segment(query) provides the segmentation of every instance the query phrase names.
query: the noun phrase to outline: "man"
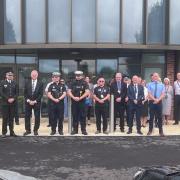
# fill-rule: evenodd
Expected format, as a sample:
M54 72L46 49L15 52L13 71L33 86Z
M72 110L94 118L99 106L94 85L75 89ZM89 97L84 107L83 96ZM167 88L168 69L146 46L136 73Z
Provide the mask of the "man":
M50 135L52 135L56 134L56 129L58 123L58 131L60 135L63 135L63 129L64 111L64 99L66 95L66 89L65 85L61 84L60 81L60 73L58 72L53 72L52 75L54 78L54 82L49 86L48 91L48 97L50 100L50 101L51 121L51 130L52 130Z
M175 98L174 101L175 101L174 104L174 112L175 110L174 114L174 117L175 121L173 125L177 125L179 124L180 114L180 73L177 73L177 79L174 83Z
M48 112L49 124L48 123L47 127L51 127L51 116L50 103L50 99L48 98L47 107L48 108ZM54 81L55 79L53 75L51 81L52 82L50 82L46 85L45 92L46 96L48 97L48 92L49 87Z
M36 136L38 135L38 131L40 124L40 114L41 100L43 93L43 86L42 82L38 80L38 74L37 70L33 70L31 73L31 79L25 83L24 93L25 103L25 130L24 136L31 134L31 126L30 119L32 115L32 110L34 110L35 120L34 130L34 135Z
M2 127L2 136L3 138L6 137L7 130L7 126L9 123L10 136L12 136L16 137L16 135L14 132L14 125L15 111L17 100L17 85L15 81L13 79L13 73L11 72L7 72L6 75L6 80L3 80L0 85L0 94L2 98L2 120L3 118Z
M107 129L107 115L109 111L108 108L108 103L110 96L110 92L109 88L105 86L105 79L102 77L101 76L98 80L98 85L94 90L94 94L93 96L95 100L95 107L96 121L97 131L94 133L97 134L101 133L101 117L103 121L103 132L104 134L108 134Z
M116 129L116 119L118 116L119 113L120 121L120 128L121 132L124 132L124 120L125 104L125 100L127 93L127 86L122 80L122 74L120 73L116 73L115 77L115 81L113 82L112 83L110 89L111 87L111 94L115 95L114 96L114 132Z
M83 72L81 71L75 71L75 81L72 82L69 87L68 91L68 95L71 97L72 101L72 107L73 125L73 130L71 134L74 135L74 134L78 134L78 129L79 121L81 124L81 128L82 134L87 135L86 128L86 123L85 100L86 98L89 94L89 88L87 84L83 79Z
M159 74L155 72L152 77L153 82L150 82L147 87L148 88L149 104L150 113L149 128L149 133L148 131L147 135L151 135L152 134L153 126L154 117L156 116L158 123L159 130L159 134L160 136L164 136L162 125L162 100L164 97L165 93L165 89L164 85L160 82L159 81Z
M127 133L127 134L131 134L132 133L132 129L133 125L134 114L136 114L136 120L137 134L142 135L143 133L141 131L141 122L140 120L141 116L141 112L142 102L144 99L144 90L142 85L138 84L139 77L136 75L135 74L132 78L132 82L128 87L127 96L128 94L128 104L129 120L129 124L128 122L129 129Z

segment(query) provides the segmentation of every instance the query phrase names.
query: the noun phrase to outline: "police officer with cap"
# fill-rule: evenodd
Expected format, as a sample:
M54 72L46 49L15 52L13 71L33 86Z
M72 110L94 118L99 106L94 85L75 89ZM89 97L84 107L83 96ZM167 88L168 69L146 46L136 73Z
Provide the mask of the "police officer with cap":
M13 73L11 72L7 72L6 75L6 79L1 82L0 87L0 92L2 99L2 120L3 118L2 127L2 137L6 137L7 130L7 126L9 123L10 136L12 136L16 137L16 135L14 132L14 124L15 110L17 99L17 85L15 81L13 79Z
M63 135L63 129L64 111L64 99L66 95L66 88L64 84L60 83L60 73L58 72L53 72L52 75L54 78L54 82L49 86L48 91L48 98L50 99L50 103L49 105L51 113L51 121L52 119L51 126L51 130L52 130L50 135L52 135L56 134L56 128L58 123L58 131L60 135Z
M74 134L78 134L78 125L80 121L82 134L87 135L86 128L86 111L85 100L89 93L89 89L88 85L83 79L83 72L81 71L75 71L75 81L72 82L69 87L68 91L68 95L71 97L72 101L72 107L73 125L73 130L71 134L74 135Z

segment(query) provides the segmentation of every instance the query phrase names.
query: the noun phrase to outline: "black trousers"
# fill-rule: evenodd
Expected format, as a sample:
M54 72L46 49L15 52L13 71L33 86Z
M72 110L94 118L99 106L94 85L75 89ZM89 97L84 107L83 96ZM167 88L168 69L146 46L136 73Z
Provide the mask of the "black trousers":
M52 103L48 106L50 106L51 114L50 113L51 117L51 127L52 131L56 131L56 128L58 124L58 129L59 133L61 131L63 131L63 127L64 113L64 101L62 101L58 103L50 102Z
M140 131L141 129L141 123L140 119L141 115L141 108L142 106L138 104L137 104L132 103L128 105L129 119L128 126L130 130L132 130L134 117L134 114L136 114L136 123L137 131Z
M51 109L51 103L49 99L47 104L48 112L49 125L51 125L52 120Z
M25 129L26 131L31 132L31 127L30 120L32 115L32 111L34 108L35 121L34 130L32 131L38 131L38 130L40 126L40 104L38 103L32 106L27 103L25 105Z
M14 124L15 108L15 104L11 104L13 105L2 105L2 120L3 118L2 125L2 133L4 136L7 132L7 125L9 125L10 134L13 133L14 133Z
M92 106L86 105L86 116L88 120L90 120L91 114L91 112Z
M119 116L120 120L120 129L123 130L124 130L124 119L125 105L121 103L114 103L114 131L116 128L116 120Z
M180 95L175 95L174 104L174 115L175 123L178 123L180 118Z
M72 108L73 124L73 130L77 132L78 134L78 131L79 121L81 125L81 131L83 131L81 132L86 131L86 110L85 103L83 102L72 102Z
M19 117L18 106L18 102L16 102L15 107L15 122L18 123L19 123Z
M98 106L100 105L95 105L96 122L96 126L98 131L101 131L101 117L103 121L103 132L107 130L107 119L108 111L108 107L107 105L103 106L104 105Z
M155 116L157 119L157 121L160 134L163 130L162 129L162 102L161 102L157 104L153 104L153 101L149 101L149 111L150 115L149 124L149 131L152 131L153 129L153 123Z

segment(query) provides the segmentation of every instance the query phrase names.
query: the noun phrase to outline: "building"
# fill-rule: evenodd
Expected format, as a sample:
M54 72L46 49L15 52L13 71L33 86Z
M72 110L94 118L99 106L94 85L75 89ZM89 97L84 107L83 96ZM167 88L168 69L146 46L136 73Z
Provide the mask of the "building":
M6 71L13 70L19 85L19 92L21 97L23 90L23 84L32 69L38 69L40 73L41 78L45 84L49 81L51 72L60 70L67 81L72 78L74 70L82 70L87 74L94 77L102 74L109 80L116 71L120 71L125 74L130 76L134 74L140 75L147 80L149 80L149 75L155 71L160 73L161 77L168 76L173 82L175 73L180 70L179 56L180 44L180 19L178 15L180 8L180 0L0 0L0 76L2 80ZM23 112L23 106L20 105L20 112ZM22 98L20 97L20 104L22 104Z

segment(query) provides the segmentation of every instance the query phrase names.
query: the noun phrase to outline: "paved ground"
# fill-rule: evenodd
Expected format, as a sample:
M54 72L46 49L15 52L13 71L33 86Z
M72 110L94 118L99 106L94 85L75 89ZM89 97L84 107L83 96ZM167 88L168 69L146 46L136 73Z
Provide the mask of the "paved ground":
M44 180L96 180L132 180L133 175L138 169L140 167L156 165L180 166L180 136L154 137L92 137L74 137L67 136L63 137L57 136L59 137L19 137L15 138L9 137L5 139L0 138L0 169L8 170L18 172L24 175L33 177Z
M164 125L164 131L165 135L180 135L180 124L178 125L172 125L173 121L168 122L171 124L167 125ZM39 131L39 135L42 136L49 136L50 132L51 132L51 128L47 127L48 122L47 118L42 118L41 121L41 125ZM114 133L109 134L108 137L109 135L114 136L137 136L136 131L136 127L133 128L133 132L131 135L127 135L126 133L129 127L125 126L125 133L121 133L119 128L116 129L118 130ZM22 117L20 120L20 125L15 125L15 133L20 136L22 136L25 130L24 129L24 120ZM87 131L90 137L95 135L96 127L95 123L93 123L93 119L90 126L87 126ZM68 125L67 121L65 121L64 126L64 132L65 136L69 136L68 131ZM143 131L144 137L147 133L148 131L148 125L146 128L142 128L142 133ZM155 136L159 135L159 133L158 128L154 128L153 137L155 134ZM1 132L2 124L1 126L2 121L0 118L0 134ZM79 135L81 135L81 131L79 128ZM104 134L101 134L97 136L104 136ZM34 126L32 121L32 127ZM33 135L32 133L31 135Z

